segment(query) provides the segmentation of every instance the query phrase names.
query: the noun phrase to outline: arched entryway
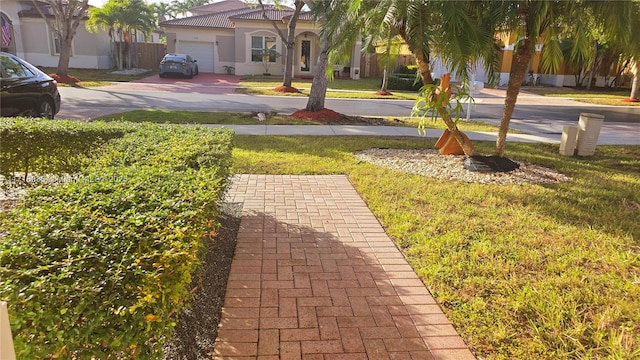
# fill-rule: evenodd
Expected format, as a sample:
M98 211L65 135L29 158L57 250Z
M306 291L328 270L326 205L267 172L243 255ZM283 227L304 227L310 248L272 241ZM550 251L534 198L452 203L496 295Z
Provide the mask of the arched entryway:
M306 31L296 36L296 55L294 59L294 75L300 77L312 77L315 64L319 50L319 43L318 36L312 32Z

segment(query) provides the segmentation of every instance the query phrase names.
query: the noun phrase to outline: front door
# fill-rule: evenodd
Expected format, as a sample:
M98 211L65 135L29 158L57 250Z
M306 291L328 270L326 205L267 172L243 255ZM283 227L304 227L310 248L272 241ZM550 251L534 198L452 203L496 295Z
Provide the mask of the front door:
M311 40L307 40L303 39L301 42L300 51L300 73L311 73Z

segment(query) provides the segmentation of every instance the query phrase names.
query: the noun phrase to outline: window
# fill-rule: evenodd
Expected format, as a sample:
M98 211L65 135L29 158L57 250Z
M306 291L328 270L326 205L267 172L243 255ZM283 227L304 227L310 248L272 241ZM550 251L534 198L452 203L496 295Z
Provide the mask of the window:
M60 40L54 33L53 38L53 48L54 54L58 55L60 54L61 46Z
M268 36L251 36L251 62L262 62L264 53L267 57L267 61L272 63L276 63L276 38Z
M35 76L34 72L16 60L6 56L0 56L0 63L4 71L3 78L22 78Z
M50 32L51 47L51 51L52 55L60 55L62 45L60 40L56 33L53 31ZM70 56L73 56L73 45L70 52Z

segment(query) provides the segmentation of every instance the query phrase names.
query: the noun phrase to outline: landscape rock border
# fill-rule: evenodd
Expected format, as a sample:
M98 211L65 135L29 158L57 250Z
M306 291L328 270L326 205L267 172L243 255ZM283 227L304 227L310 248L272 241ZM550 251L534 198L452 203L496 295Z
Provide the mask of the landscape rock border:
M493 184L503 185L516 184L551 184L569 181L569 177L550 168L519 162L520 168L509 172L484 172L470 171L464 168L463 163L466 156L448 155L440 155L438 151L434 149L419 150L415 149L384 149L375 148L353 153L356 159L388 168L416 175L453 181L468 183Z

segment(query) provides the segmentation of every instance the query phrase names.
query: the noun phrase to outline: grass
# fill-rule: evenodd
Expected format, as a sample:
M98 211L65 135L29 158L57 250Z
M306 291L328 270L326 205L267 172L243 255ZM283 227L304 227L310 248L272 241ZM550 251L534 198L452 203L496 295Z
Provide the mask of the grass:
M540 95L551 97L558 97L569 98L577 101L603 105L624 106L640 106L640 103L623 102L622 100L629 98L630 93L630 89L606 89L600 88L591 90L581 89L577 89L566 87L527 87L522 90Z
M266 174L346 174L389 234L405 254L413 267L443 307L449 318L474 351L486 359L554 359L565 358L586 359L599 358L622 359L640 358L640 194L637 190L640 186L640 146L599 146L595 156L587 158L559 156L556 145L508 143L507 154L511 158L553 168L571 177L571 182L552 185L487 185L458 183L406 174L355 160L351 152L373 147L402 148L432 148L433 140L326 137L266 137L236 136L234 155L234 172ZM487 142L473 142L480 153L490 153L495 144Z
M109 121L119 121L163 123L184 124L263 125L331 125L333 122L318 120L314 121L297 119L284 115L278 115L268 116L266 121L261 122L252 113L224 112L203 112L181 111L155 110L137 110L127 112L108 115L97 118L94 120ZM497 132L499 128L492 124L479 121L461 121L457 124L460 130L465 131ZM410 117L386 117L382 118L387 126L393 126L418 127L419 119ZM437 120L435 121L427 120L428 127L435 129L445 129L446 125L441 121ZM353 125L364 125L360 122L354 121Z
M361 78L360 80L340 79L334 79L329 81L326 97L331 98L351 98L374 99L390 99L413 100L417 99L417 93L404 91L390 91L394 94L390 96L377 95L374 93L380 89L381 82L381 78ZM245 94L260 95L297 96L308 96L311 88L311 80L296 79L292 82L292 86L300 90L302 93L284 93L272 91L275 88L282 85L282 77L278 76L269 77L263 76L245 76L240 82L236 92Z
M111 74L115 69L83 69L73 68L69 70L69 75L76 77L81 81L74 86L87 87L108 86L113 82L126 82L134 80L137 80L156 74L158 71L152 71L138 75L127 75ZM54 74L57 70L57 68L49 67L40 67L40 70L48 74ZM61 86L72 86L67 84L58 84Z

